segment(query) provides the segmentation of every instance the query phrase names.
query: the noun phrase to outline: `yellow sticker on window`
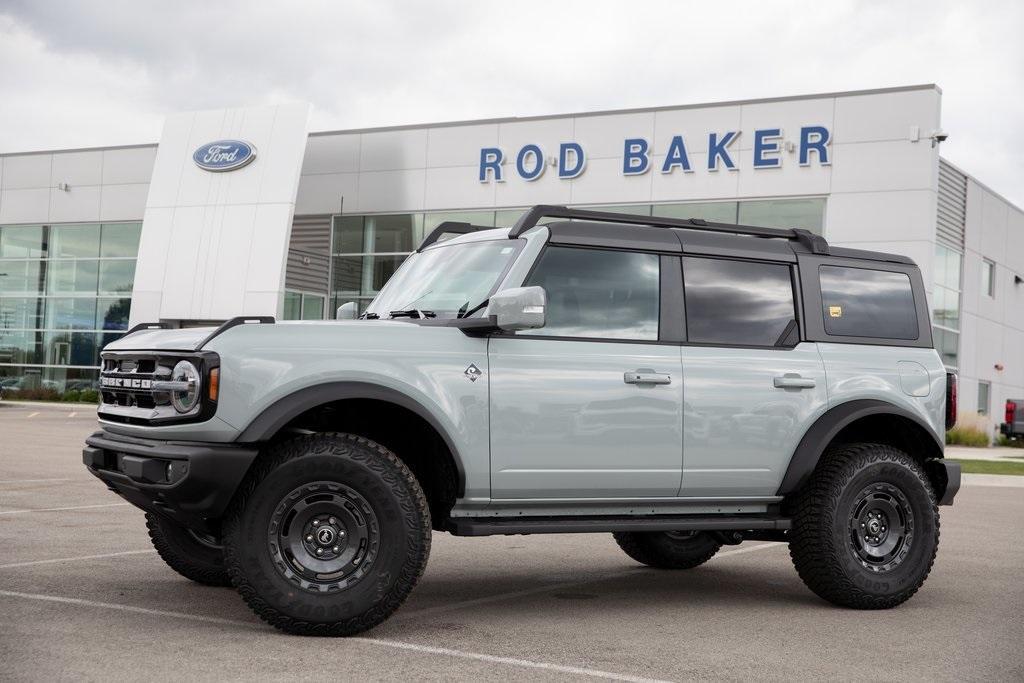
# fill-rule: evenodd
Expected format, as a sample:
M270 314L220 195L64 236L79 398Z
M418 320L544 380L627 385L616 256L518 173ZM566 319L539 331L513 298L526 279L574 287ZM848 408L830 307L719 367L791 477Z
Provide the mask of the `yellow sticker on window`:
M842 317L842 306L829 306L829 313L830 317L834 318L838 318Z

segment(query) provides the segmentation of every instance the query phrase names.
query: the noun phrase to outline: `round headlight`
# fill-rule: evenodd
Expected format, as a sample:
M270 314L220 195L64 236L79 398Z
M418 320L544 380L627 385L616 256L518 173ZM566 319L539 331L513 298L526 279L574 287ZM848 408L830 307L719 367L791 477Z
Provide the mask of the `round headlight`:
M172 391L170 395L173 407L180 413L187 413L195 409L201 399L201 376L197 368L190 361L180 361L175 366L172 373L172 381L188 383L189 388L185 390Z

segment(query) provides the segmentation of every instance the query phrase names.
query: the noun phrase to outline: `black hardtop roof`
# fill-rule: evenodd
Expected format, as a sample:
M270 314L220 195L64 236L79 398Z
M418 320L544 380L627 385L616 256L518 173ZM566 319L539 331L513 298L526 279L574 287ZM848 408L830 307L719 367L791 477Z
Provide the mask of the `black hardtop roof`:
M676 253L695 253L774 260L795 261L798 253L905 264L915 264L910 258L900 255L830 246L822 236L801 228L785 229L712 222L694 218L687 219L605 212L539 204L526 211L508 233L509 239L515 239L536 226L543 225L550 230L550 243ZM446 221L434 229L419 248L424 249L445 234L461 234L494 228Z

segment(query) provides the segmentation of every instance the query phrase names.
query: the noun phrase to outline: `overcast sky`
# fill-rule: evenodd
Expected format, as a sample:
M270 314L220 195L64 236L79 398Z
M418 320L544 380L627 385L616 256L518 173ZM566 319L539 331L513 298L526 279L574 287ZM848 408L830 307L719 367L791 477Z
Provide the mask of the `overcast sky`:
M662 2L585 0L425 2L262 1L108 0L103 2L0 0L0 152L156 142L166 112L307 99L315 106L310 130L330 129L695 103L937 82L943 90L943 127L949 135L941 154L1020 206L1024 206L1024 163L1016 136L1024 119L1024 1L794 2Z

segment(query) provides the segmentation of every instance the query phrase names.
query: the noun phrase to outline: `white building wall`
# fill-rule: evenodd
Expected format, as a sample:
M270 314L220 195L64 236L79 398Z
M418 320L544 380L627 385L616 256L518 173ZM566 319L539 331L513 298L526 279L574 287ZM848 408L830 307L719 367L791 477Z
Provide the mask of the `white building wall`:
M156 153L156 145L89 150L63 151L7 155L0 157L0 224L120 221L140 220L143 214ZM63 183L68 189L57 189Z
M962 294L962 328L960 353L961 411L976 411L978 407L978 383L985 380L991 383L990 417L995 426L1002 421L1006 398L1024 399L1024 283L1016 284L1015 277L1024 278L1024 212L973 179L968 177L967 194L967 209ZM994 262L996 267L994 297L987 296L982 283L982 259Z
M280 315L283 304L285 265L309 115L309 104L282 105L176 114L166 118L145 209L131 308L131 324L149 321L221 320L240 315ZM231 172L209 172L193 164L192 153L203 145L223 139L240 139L255 145L256 160Z

